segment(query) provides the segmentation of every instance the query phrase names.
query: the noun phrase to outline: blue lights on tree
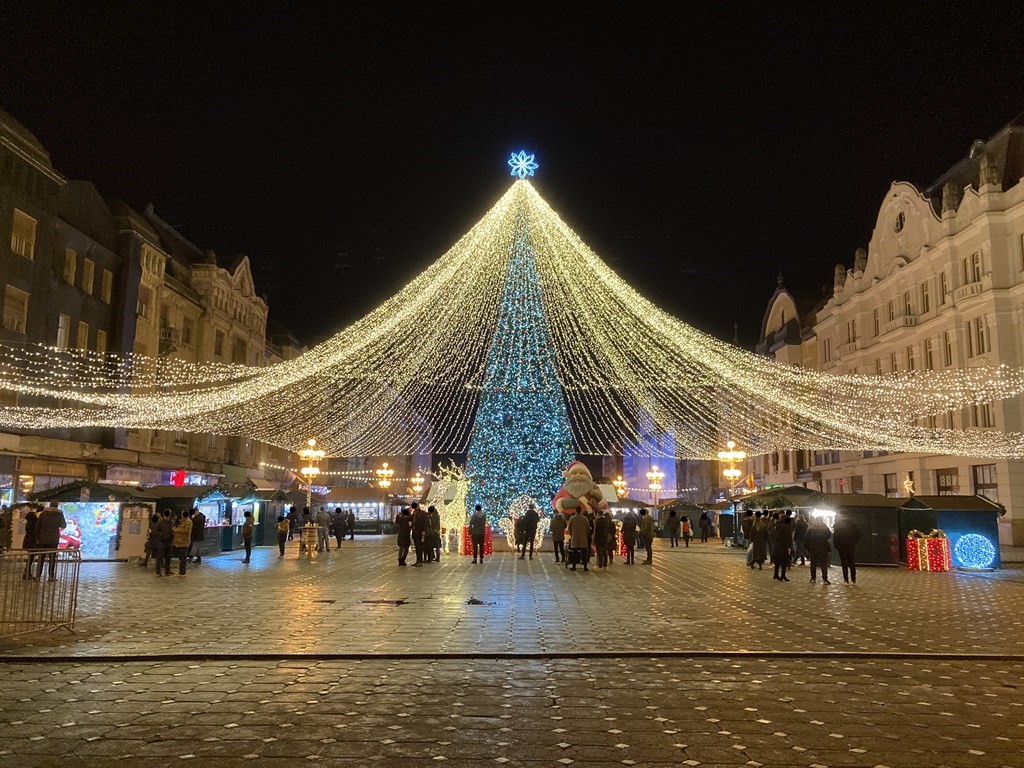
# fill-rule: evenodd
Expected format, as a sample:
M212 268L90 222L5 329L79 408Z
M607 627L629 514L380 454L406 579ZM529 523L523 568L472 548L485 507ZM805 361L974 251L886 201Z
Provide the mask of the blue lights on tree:
M981 569L990 568L996 559L996 551L994 546L988 538L978 534L969 533L962 536L957 540L953 550L954 561L963 567Z
M467 471L471 475L470 504L481 504L494 530L516 499L524 495L536 498L541 513L562 484L561 472L575 457L564 395L556 373L554 349L543 305L543 296L527 222L519 216L502 292L497 323L487 354L481 396L468 450Z
M528 176L533 176L539 166L535 161L535 155L527 155L524 150L517 153L511 153L508 164L511 168L511 175L516 176L520 179L524 179Z

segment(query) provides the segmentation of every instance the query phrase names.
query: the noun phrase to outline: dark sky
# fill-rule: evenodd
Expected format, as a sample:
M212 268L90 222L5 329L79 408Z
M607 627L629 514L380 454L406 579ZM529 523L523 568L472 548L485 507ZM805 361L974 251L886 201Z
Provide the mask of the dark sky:
M737 321L742 343L753 344L780 269L792 290L817 297L838 260L852 265L854 248L867 243L889 182L900 178L925 186L965 154L973 138L987 138L1024 109L1019 53L1024 14L1007 3L977 10L964 3L711 3L576 2L456 3L368 1L293 9L286 4L76 3L5 2L0 7L0 104L39 137L64 175L92 180L104 195L141 208L148 203L200 247L251 255L259 290L269 294L272 315L306 340L333 332L384 300L456 241L511 184L504 163L510 151L527 148L542 164L535 186L590 245L646 296L685 320L730 340Z

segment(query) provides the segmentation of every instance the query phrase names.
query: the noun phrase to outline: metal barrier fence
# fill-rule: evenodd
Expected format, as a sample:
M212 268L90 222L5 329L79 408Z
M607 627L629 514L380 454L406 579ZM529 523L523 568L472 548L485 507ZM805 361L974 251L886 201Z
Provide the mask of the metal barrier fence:
M46 629L52 631L62 628L73 632L77 605L81 559L79 549L60 550L7 550L0 553L0 638Z

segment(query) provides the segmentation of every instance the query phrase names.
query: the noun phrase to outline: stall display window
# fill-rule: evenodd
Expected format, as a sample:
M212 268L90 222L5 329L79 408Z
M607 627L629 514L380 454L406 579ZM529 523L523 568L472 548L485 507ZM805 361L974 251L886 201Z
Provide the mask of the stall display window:
M232 525L239 526L244 525L244 513L247 511L252 513L254 525L259 523L255 502L237 502L232 505Z
M230 524L230 519L226 517L226 504L224 500L214 500L200 503L197 505L199 509L204 515L206 519L205 528L216 527L222 527Z
M84 559L111 559L115 557L118 532L120 523L120 502L62 502L60 507L67 524L60 534L59 549L79 549Z

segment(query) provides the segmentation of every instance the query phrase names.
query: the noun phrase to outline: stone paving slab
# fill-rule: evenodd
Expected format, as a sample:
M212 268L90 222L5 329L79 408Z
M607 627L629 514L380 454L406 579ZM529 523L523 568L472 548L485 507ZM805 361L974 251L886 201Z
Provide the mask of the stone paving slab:
M3 665L4 684L0 702L0 768L202 765L275 767L300 765L461 766L859 766L899 768L1019 768L1024 744L1024 663L946 661L926 664L896 660L800 660L771 658L667 659L655 655L647 658L552 660L366 660L341 662L59 663L32 666L11 659Z
M155 578L154 571L132 564L84 563L76 635L56 631L0 641L0 659L19 656L273 655L308 654L394 655L645 653L651 649L679 654L779 653L872 654L921 653L1024 656L1024 581L1020 572L968 573L920 573L888 568L861 568L858 585L843 585L837 568L832 571L833 585L810 584L807 567L793 569L791 583L773 582L770 570L752 571L743 565L742 556L716 544L655 552L655 566L625 566L618 557L607 572L570 572L545 552L522 562L510 553L497 554L476 566L467 557L445 556L438 565L398 568L390 539L363 539L312 562L298 559L294 546L280 559L275 548L258 548L247 566L236 552L207 558L184 577ZM28 582L25 589L44 591L46 585ZM375 603L381 600L402 600L401 605Z

